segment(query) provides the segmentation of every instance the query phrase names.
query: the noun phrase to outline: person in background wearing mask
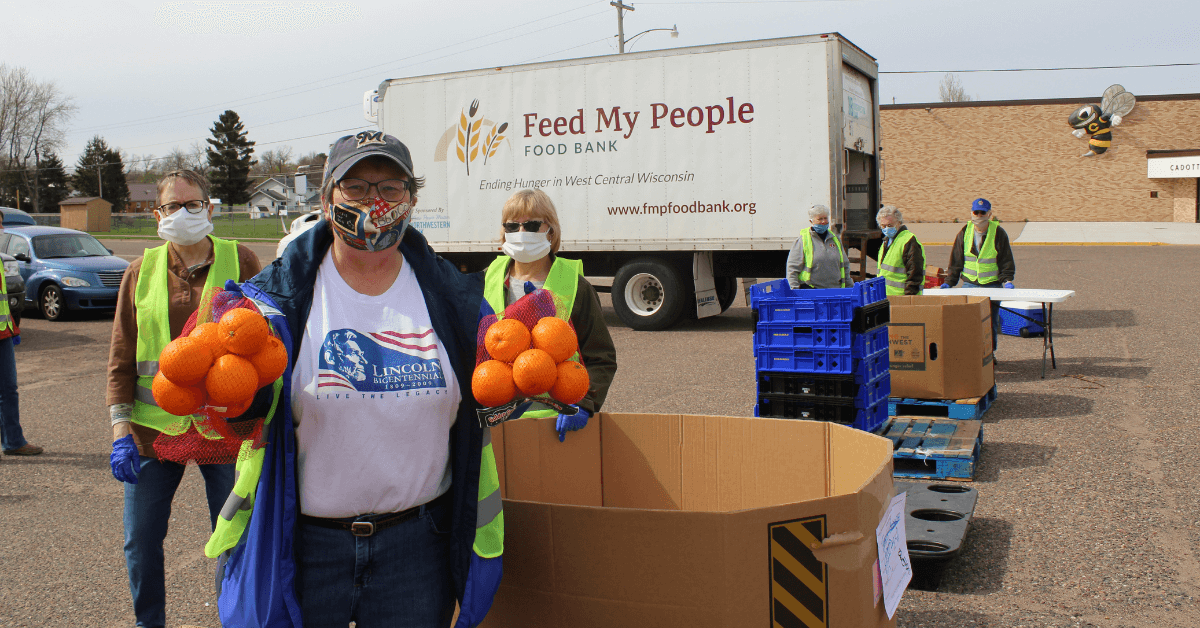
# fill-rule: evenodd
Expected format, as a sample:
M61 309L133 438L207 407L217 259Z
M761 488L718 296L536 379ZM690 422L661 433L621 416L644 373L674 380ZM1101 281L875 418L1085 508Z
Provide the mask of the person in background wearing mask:
M837 236L829 231L829 210L825 205L813 204L808 211L811 226L803 231L793 245L787 259L785 269L787 281L792 289L811 288L847 288L854 284L849 275L848 261L844 250Z
M0 271L0 444L5 455L31 456L43 453L43 448L29 443L25 440L20 421L18 386L14 346L20 343L19 331L14 322L9 309L5 272ZM5 230L0 226L0 236Z
M584 279L582 262L556 257L561 241L561 230L556 208L547 194L540 190L525 189L514 193L506 202L502 210L501 230L503 254L491 263L485 274L484 296L497 314L534 289L545 288L563 300L579 340L579 352L590 379L589 393L578 403L579 411L576 415L563 415L537 403L521 416L537 418L557 416L557 427L560 441L565 441L565 432L581 429L603 404L617 368L615 348L604 320L598 296L593 286Z
M879 275L885 278L887 295L922 295L925 278L925 255L923 246L916 237L903 223L902 214L894 205L884 205L877 214L877 222L883 233L884 238L878 254Z
M107 399L113 436L111 467L114 478L124 483L124 547L137 627L154 628L166 626L163 540L167 534L173 498L186 469L185 465L157 459L153 445L160 432L179 430L181 420L157 408L150 390L159 355L168 342L179 336L192 313L196 311L207 288L222 287L227 279L247 280L262 269L257 256L247 247L209 235L213 230L207 178L191 170L170 171L158 183L156 218L159 236L168 243L146 251L143 257L133 261L124 274L118 297L110 348ZM215 526L218 514L234 483L234 465L198 465L204 480L211 523Z
M973 200L971 224L961 230L952 247L946 282L939 288L952 288L962 278L965 288L1014 288L1015 264L1009 237L998 221L992 219L991 203L982 197ZM1000 324L999 317L999 300L993 299L991 303L993 350L996 349Z
M291 242L277 261L239 288L265 312L290 351L277 405L259 395L241 419L267 417L264 448L237 462L238 480L204 552L220 559L218 608L222 626L312 628L358 626L448 627L459 600L459 626L476 626L486 615L502 576L503 518L498 475L489 432L480 425L471 386L483 298L483 273L465 274L435 253L419 230L410 227L417 195L425 180L416 175L409 149L398 139L379 131L364 131L340 138L329 150L321 189L322 219Z

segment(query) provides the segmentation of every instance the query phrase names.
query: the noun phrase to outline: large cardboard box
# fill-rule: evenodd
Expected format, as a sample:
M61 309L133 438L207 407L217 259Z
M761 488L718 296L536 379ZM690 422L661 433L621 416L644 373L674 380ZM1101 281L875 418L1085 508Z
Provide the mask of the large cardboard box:
M992 346L990 300L986 297L924 295L920 296L890 296L889 353L892 397L934 399L960 399L985 395L995 384Z
M794 420L702 416L602 413L560 444L551 419L521 419L492 430L504 497L506 540L503 581L484 626L535 628L715 627L784 626L872 627L896 625L887 618L875 581L877 558L875 530L892 493L892 444L886 439L835 424Z

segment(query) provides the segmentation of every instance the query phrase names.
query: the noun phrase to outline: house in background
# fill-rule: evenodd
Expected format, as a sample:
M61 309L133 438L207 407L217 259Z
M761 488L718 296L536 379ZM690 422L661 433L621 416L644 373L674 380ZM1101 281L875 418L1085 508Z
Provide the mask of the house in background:
M307 183L305 192L298 196L296 192L296 174L275 174L254 186L249 203L250 212L261 215L277 215L282 211L286 213L295 213L307 211L320 206L319 192L320 175L306 175Z
M123 213L148 213L157 207L157 188L156 184L139 183L130 183L127 185L129 192L129 199L125 204Z

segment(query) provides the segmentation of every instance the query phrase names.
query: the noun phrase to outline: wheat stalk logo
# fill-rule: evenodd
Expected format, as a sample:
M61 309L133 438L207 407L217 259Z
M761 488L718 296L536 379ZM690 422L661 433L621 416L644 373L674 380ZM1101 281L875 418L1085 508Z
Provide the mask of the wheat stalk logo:
M479 133L483 120L473 120L479 108L479 102L476 98L466 112L460 112L460 120L457 133L456 153L459 160L465 164L468 176L470 171L470 162L476 159L480 150Z
M505 136L503 135L509 124L506 122L497 126L493 126L486 138L484 144L484 165L489 157L493 156L498 149L501 141Z

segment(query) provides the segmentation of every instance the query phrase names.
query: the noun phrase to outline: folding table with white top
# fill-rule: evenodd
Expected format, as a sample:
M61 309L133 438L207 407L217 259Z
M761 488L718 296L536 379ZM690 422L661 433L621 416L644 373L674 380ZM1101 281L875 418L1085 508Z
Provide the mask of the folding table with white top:
M1042 378L1045 377L1046 354L1049 350L1052 368L1056 368L1053 338L1053 305L1074 296L1075 292L1070 290L982 288L956 288L938 289L934 288L924 290L924 295L937 296L948 296L955 295L988 297L996 301L1027 301L1042 304L1044 322L1039 323L1046 329L1043 338L1043 359ZM1033 322L1037 322L1021 313L1008 308L1001 308L1017 316Z

